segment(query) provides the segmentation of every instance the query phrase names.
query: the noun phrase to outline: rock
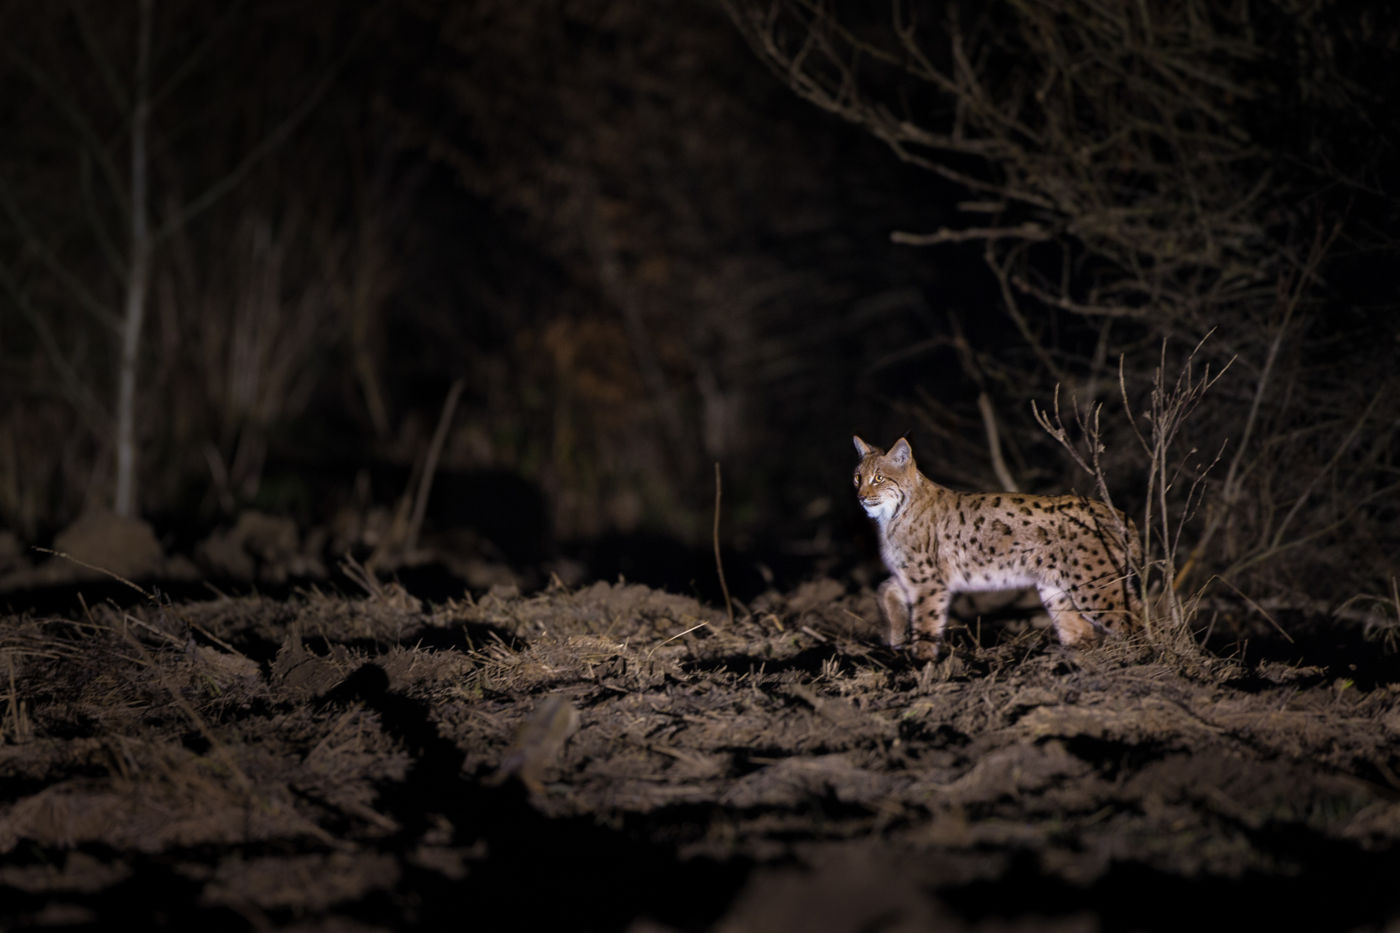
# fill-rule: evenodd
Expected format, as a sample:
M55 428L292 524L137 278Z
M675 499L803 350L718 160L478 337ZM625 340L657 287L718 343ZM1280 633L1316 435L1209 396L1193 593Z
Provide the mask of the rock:
M87 567L68 561L74 578L89 578L102 576L101 571L128 579L148 578L160 574L164 561L163 551L150 525L140 519L120 516L106 509L96 509L85 512L71 525L58 534L54 541L54 550L91 566Z
M24 548L17 535L8 530L0 529L0 575L22 569L27 565L24 554Z
M212 535L198 546L197 554L201 562L213 573L236 579L260 579L270 582L284 582L295 566L300 566L299 531L293 519L250 510L241 513L232 528Z

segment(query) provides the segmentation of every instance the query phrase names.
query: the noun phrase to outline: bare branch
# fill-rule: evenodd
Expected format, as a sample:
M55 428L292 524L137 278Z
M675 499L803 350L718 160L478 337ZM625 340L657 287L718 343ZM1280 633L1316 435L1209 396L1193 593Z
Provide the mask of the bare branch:
M924 246L945 243L1013 239L1040 241L1051 239L1053 234L1042 225L1028 222L1014 227L978 227L955 230L943 228L930 234L917 234L894 230L890 235L891 242L903 245Z

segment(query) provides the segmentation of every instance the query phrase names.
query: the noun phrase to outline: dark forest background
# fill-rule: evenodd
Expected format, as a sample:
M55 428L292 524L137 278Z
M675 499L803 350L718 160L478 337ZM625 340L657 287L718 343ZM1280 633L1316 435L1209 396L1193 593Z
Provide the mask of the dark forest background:
M883 445L908 432L924 473L954 487L1107 494L1148 532L1157 589L1252 601L1254 608L1394 614L1400 478L1397 94L1400 21L1390 8L1294 2L1096 4L1082 0L867 5L802 0L333 3L132 1L0 5L0 523L19 544L46 543L84 512L98 507L145 518L173 551L253 510L287 518L329 558L372 537L415 546L414 493L433 475L423 528L512 563L594 551L705 552L712 534L715 462L723 467L723 540L741 566L811 574L870 553L870 534L848 491L852 432Z

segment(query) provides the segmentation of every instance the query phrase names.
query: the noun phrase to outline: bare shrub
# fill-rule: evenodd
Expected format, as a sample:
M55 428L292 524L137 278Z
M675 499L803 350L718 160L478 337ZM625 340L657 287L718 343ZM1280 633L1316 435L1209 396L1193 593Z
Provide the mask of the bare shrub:
M295 206L270 217L250 210L225 237L226 262L211 266L194 259L195 244L181 239L171 251L174 259L159 278L157 301L159 356L164 365L159 382L161 396L171 399L168 444L187 455L201 451L206 464L199 464L226 513L257 495L272 430L301 416L344 329L340 311L330 299L336 270L329 261L336 253L321 258L305 249L315 228Z
M1240 589L1271 588L1300 605L1332 607L1358 591L1384 594L1390 571L1377 556L1397 546L1393 511L1400 413L1394 365L1393 304L1352 284L1381 282L1376 257L1394 251L1399 184L1390 106L1397 78L1385 63L1400 44L1400 24L1388 13L1358 16L1289 0L1258 4L1167 3L1101 4L1083 0L871 6L798 0L721 0L739 30L779 78L806 100L867 130L902 160L943 178L964 192L955 218L932 217L929 231L893 231L894 242L951 251L977 248L1022 345L986 354L984 385L1021 398L1059 383L1082 404L1145 398L1152 417L1172 417L1158 402L1192 386L1157 349L1164 336L1191 346L1214 334L1192 357L1199 372L1234 361L1233 377L1192 413L1192 433L1230 458L1224 475L1200 490L1205 510L1198 532L1156 529L1158 554L1189 554L1176 571L1198 586L1219 578ZM1107 450L1158 453L1156 421L1104 427ZM1005 433L1031 445L1018 403L996 407L1013 415ZM1160 496L1175 477L1153 460L1149 493Z
M355 40L316 42L328 54L309 59L300 21L265 3L218 12L210 4L161 5L145 2L120 6L66 5L37 8L24 24L27 40L0 53L0 79L16 90L14 149L0 186L0 303L20 324L1 347L6 367L23 366L27 393L72 409L61 429L27 451L31 469L42 474L62 472L67 489L48 497L43 522L58 525L85 499L106 499L119 514L171 509L192 450L205 477L212 468L223 499L253 486L262 464L267 404L281 392L295 409L300 352L327 317L318 308L291 309L277 290L287 285L288 236L317 237L322 229L286 229L277 213L290 203L289 217L309 201L307 178L317 170L282 162L287 143L318 114ZM212 441L186 448L210 414L189 351L216 341L218 360L208 372L232 412ZM226 279L230 245L252 281L245 289ZM223 65L257 50L256 81ZM80 456L60 454L53 439L86 434ZM0 412L5 422L27 430L33 419L27 412ZM230 293L247 299L227 315ZM176 328L176 300L185 317ZM245 196L229 209L235 190ZM151 335L157 314L162 333Z
M988 264L1018 297L1097 316L1167 320L1209 331L1219 319L1269 310L1277 275L1302 263L1311 233L1307 217L1282 214L1290 194L1320 198L1319 181L1360 189L1381 166L1381 152L1347 152L1349 141L1306 134L1308 121L1324 121L1333 131L1365 122L1383 102L1356 84L1354 52L1370 41L1395 41L1395 25L1376 17L1346 22L1286 1L1264 5L1189 3L1100 4L1078 0L988 4L976 11L962 4L890 5L887 15L805 0L725 0L732 17L756 51L804 98L868 129L902 158L956 183L975 197L959 207L974 225L895 237L912 245L971 241L983 244ZM1275 137L1281 119L1295 120L1287 139ZM1326 151L1307 157L1304 152L1320 143Z
M1129 424L1147 463L1140 525L1142 564L1134 569L1144 589L1144 626L1150 639L1161 645L1179 648L1195 644L1191 624L1200 592L1183 597L1182 584L1187 568L1179 564L1184 537L1200 507L1208 475L1220 460L1220 452L1207 462L1198 448L1180 449L1184 433L1195 411L1225 371L1212 373L1208 363L1198 368L1199 343L1189 352L1173 378L1167 362L1167 347L1164 341L1145 411L1135 412L1127 394L1127 381L1120 362L1121 418ZM1033 406L1037 423L1068 453L1075 464L1093 479L1097 496L1113 506L1113 497L1103 463L1105 447L1102 419L1103 403L1081 407L1073 403L1074 427L1065 426L1058 389L1049 411ZM1125 524L1117 531L1125 540L1134 531Z

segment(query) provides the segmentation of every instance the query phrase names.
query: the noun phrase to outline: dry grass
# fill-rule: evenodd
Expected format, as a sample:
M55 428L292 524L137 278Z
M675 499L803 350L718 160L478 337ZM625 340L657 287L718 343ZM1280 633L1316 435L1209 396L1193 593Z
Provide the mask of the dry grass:
M954 630L949 658L921 666L874 643L875 598L826 580L760 599L734 620L693 600L622 583L411 606L392 590L354 600L310 591L287 602L251 597L175 605L97 606L72 618L14 617L4 625L4 767L14 798L0 807L0 885L23 895L10 918L41 926L39 903L96 923L106 908L82 892L136 883L155 857L197 882L163 901L191 923L218 904L278 926L296 917L330 927L354 916L370 927L433 926L461 909L511 906L528 926L608 916L600 874L646 879L647 894L629 912L683 928L708 927L730 908L741 916L764 896L740 891L787 865L870 864L922 909L945 912L967 885L996 886L1017 861L1030 856L1039 885L1095 886L1129 863L1141 874L1123 896L1139 897L1165 878L1221 879L1298 872L1372 911L1348 865L1392 863L1400 838L1395 681L1352 682L1324 667L1206 659L1187 670L1147 641L1125 639L1080 653L1060 648L1043 629L976 621ZM567 896L546 902L537 898L539 860ZM62 870L36 874L34 855Z

